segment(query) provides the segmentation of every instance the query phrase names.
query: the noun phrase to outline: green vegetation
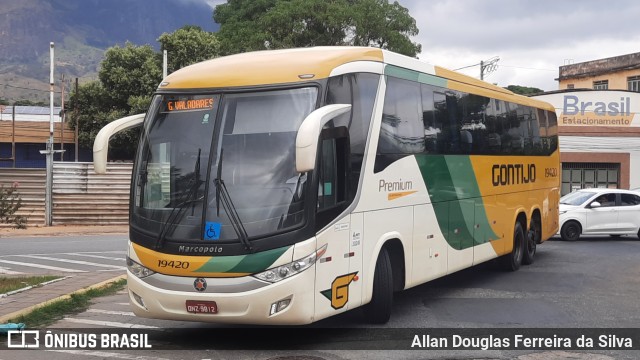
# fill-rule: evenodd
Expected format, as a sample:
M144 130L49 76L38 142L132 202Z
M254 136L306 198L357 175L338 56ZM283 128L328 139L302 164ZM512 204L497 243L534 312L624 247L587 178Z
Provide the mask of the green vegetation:
M379 47L414 57L421 52L421 45L411 42L410 37L419 34L415 19L410 16L409 12L396 1L391 3L387 0L250 0L231 0L215 7L214 19L220 26L218 34L223 54L230 54L256 50L317 46L346 45Z
M79 313L85 311L90 305L93 298L110 295L114 294L124 288L127 280L123 279L111 283L101 288L93 289L80 293L73 294L67 299L59 300L38 308L27 314L11 320L10 322L17 323L24 323L27 328L39 328L48 326L62 319L65 315Z
M161 51L166 50L169 55L167 69L169 73L194 63L210 59L219 55L219 49L220 45L217 37L215 33L204 31L199 27L194 26L185 26L172 33L164 33L157 39L161 46Z
M528 96L531 95L535 95L541 93L545 92L544 91L538 88L531 87L527 87L515 85L510 85L505 88L517 94Z
M27 218L24 216L16 214L16 213L20 208L22 204L22 200L17 190L19 185L15 181L11 186L6 189L4 185L0 185L0 223L8 224L12 224L14 228L25 229L26 227Z
M61 278L61 276L32 276L30 277L0 277L0 294L4 294L9 292L30 286L36 286L42 283L53 280Z
M162 52L157 52L149 45L138 46L127 42L123 47L117 46L109 48L105 53L98 75L99 80L80 85L77 93L71 92L68 117L70 127L74 129L79 124L79 142L82 147L91 148L96 135L102 127L114 120L127 116L146 112L151 102L151 96L162 79ZM168 69L175 69L217 56L218 45L214 34L195 26L186 26L170 34L164 33L158 39L162 49L167 49L170 53ZM110 141L110 159L133 159L140 130L135 129L119 133Z

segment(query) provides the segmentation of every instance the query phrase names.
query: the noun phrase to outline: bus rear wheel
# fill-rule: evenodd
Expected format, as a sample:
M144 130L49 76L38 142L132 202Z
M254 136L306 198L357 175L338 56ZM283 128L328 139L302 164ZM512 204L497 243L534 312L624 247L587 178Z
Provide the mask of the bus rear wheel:
M390 258L386 248L382 248L378 257L375 268L372 297L371 302L364 307L364 314L367 321L373 324L386 324L390 318L391 314L393 299L393 278Z
M541 224L539 219L535 215L531 220L531 229L527 232L526 241L525 251L524 251L522 263L526 265L530 265L534 262L537 245L540 241L542 236L541 229Z
M513 248L511 253L504 255L501 259L503 269L507 271L516 271L520 268L524 256L525 246L525 236L522 224L517 220L514 227L513 244Z

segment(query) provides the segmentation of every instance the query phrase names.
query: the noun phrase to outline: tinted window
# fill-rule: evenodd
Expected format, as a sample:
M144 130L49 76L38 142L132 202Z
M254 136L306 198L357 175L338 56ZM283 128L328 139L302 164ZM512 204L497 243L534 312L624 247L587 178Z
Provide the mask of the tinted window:
M387 86L375 167L374 172L380 171L394 161L409 154L426 154L501 155L550 155L557 147L557 123L555 113L542 110L527 106L416 82L391 77L387 77Z
M378 154L413 154L425 152L424 132L423 127L420 83L388 77L387 88L384 104L378 148Z
M640 196L631 194L621 194L621 206L629 206L640 205Z

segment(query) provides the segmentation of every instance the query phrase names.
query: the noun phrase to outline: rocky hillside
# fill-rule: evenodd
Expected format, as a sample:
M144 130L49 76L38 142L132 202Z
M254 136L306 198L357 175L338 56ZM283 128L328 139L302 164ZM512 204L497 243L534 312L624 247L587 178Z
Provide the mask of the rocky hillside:
M156 39L164 32L171 32L185 25L197 25L208 31L216 31L217 27L212 18L213 8L203 0L0 0L0 99L11 101L22 99L36 101L48 99L48 82L49 42L55 42L56 67L56 79L63 73L67 79L78 77L85 79L94 78L105 48L130 41L135 44L150 44L157 48Z

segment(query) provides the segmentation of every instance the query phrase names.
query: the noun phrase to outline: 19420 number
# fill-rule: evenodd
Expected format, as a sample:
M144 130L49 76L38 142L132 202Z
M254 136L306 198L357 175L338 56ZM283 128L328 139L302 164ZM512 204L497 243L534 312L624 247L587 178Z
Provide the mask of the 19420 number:
M190 265L190 263L185 261L176 261L158 260L158 267L165 268L167 267L172 268L184 269L188 269Z

